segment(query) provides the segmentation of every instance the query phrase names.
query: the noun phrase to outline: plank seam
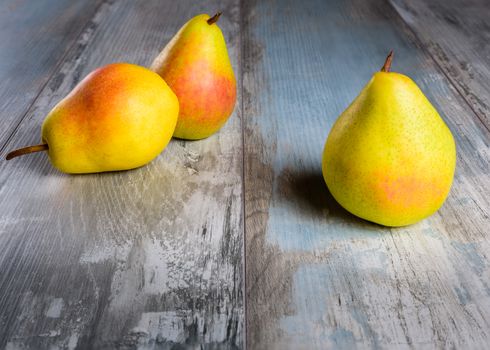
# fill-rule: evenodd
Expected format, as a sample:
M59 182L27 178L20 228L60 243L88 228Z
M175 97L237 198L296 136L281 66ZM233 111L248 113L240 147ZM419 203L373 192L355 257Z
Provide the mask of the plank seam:
M490 126L487 125L484 118L478 113L469 101L458 87L453 78L444 70L442 66L434 56L430 50L426 48L424 41L419 37L415 31L403 18L391 1L387 1L401 22L405 25L419 45L427 55L431 59L442 74L448 81L457 93L468 106L482 124L487 131L490 132Z
M244 123L245 116L243 86L244 76L244 42L243 38L245 25L244 17L245 11L244 0L239 0L239 54L240 94L241 138L242 148L242 221L243 236L242 239L242 247L243 265L242 270L243 292L242 296L243 300L243 337L242 335L243 343L243 348L247 350L247 291L246 267L247 265L246 242L246 214L245 175L246 177L245 170L246 159L245 152L245 121Z
M99 12L101 8L106 2L108 0L103 0L95 9L92 15L88 17L87 21L81 27L81 29L74 37L71 44L67 45L67 47L65 51L60 58L58 62L53 68L49 74L46 80L41 86L38 92L35 97L31 102L28 107L26 111L22 116L17 124L15 125L10 134L6 139L4 143L0 148L0 154L3 153L14 137L17 133L20 127L23 123L27 116L31 112L33 107L36 103L48 84L50 83L53 77L57 74L64 63L67 57L72 50L74 46L78 43L79 39L85 32L89 24L92 20Z

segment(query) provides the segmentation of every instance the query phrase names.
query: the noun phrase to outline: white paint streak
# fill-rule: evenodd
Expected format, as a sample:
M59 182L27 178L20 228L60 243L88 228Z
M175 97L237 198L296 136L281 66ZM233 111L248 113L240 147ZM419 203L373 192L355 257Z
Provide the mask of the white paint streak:
M183 318L191 318L191 310L177 312L173 311L163 312L153 312L143 313L138 324L132 331L132 333L144 334L148 338L153 339L157 338L174 342L182 342L186 338Z
M168 287L167 283L168 279L168 272L165 254L159 241L149 240L144 240L143 247L145 254L145 261L143 266L144 270L144 282L143 289L145 293L158 295L168 291Z
M69 339L68 341L68 345L67 345L69 350L74 350L76 347L78 343L78 339L79 335L77 334L72 334Z
M62 309L64 305L64 302L62 298L57 298L53 299L48 309L45 314L46 317L53 318L59 318L61 314Z
M96 263L100 263L108 260L112 258L115 254L115 246L96 246L91 249L93 250L83 252L80 258L80 264Z

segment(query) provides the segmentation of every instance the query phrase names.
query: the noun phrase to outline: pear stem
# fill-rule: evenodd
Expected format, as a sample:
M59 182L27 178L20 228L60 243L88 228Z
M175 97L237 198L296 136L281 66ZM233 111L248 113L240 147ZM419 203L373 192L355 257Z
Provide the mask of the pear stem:
M212 17L207 20L207 22L209 25L213 25L212 24L217 22L222 13L220 12L217 13Z
M393 50L391 50L388 55L382 68L381 69L382 72L389 72L391 67L392 62L394 53L393 54Z
M9 160L16 157L31 153L46 151L49 149L48 144L38 144L40 145L35 145L22 148L13 151L7 154L6 159L7 160Z

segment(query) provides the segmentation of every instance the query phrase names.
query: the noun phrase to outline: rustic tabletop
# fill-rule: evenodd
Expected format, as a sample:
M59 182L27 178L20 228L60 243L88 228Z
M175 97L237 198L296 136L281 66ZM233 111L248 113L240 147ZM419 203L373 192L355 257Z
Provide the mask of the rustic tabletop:
M133 171L79 176L65 175L53 169L45 155L39 154L9 162L0 161L0 348L13 349L225 349L234 348L269 349L382 348L387 349L490 348L490 180L489 176L490 110L490 6L487 0L283 0L279 1L211 0L202 1L48 0L1 0L0 5L0 143L2 160L9 150L39 142L40 126L47 112L95 67L122 60L147 66L183 23L196 14L223 11L219 24L224 33L238 84L238 101L233 115L220 132L205 140L193 142L174 140L153 163ZM389 49L395 50L394 70L412 77L439 111L455 136L458 154L455 180L448 200L435 215L413 226L391 229L366 222L347 213L332 199L321 176L321 153L331 125L381 65Z

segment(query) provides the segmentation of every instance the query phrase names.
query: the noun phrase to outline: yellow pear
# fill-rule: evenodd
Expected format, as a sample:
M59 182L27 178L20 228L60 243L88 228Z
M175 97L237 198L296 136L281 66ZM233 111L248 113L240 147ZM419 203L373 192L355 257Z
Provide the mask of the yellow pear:
M223 126L233 111L236 100L236 82L223 35L217 23L221 13L211 17L205 14L194 17L185 24L152 63L151 69L161 75L178 97L180 105L179 116L174 136L178 138L195 140L205 138L213 134Z
M42 144L19 149L8 154L7 159L33 152L46 151L54 167L65 173L91 173L132 169L143 165L151 161L165 148L172 136L177 121L179 106L177 97L159 75L146 68L126 63L114 63L95 70L76 86L73 91L55 106L45 119L42 128Z
M393 53L390 53L381 71L376 73L354 101L339 117L332 128L326 142L323 154L322 168L325 181L332 195L346 210L364 219L386 226L402 226L412 224L429 216L439 209L448 195L454 175L456 160L456 151L455 142L449 129L429 101L415 83L407 76L397 73L389 72Z

